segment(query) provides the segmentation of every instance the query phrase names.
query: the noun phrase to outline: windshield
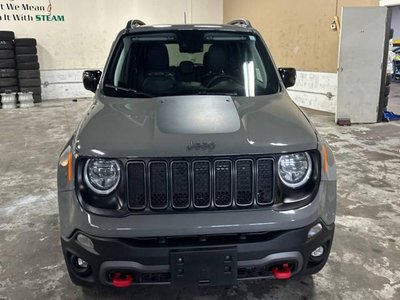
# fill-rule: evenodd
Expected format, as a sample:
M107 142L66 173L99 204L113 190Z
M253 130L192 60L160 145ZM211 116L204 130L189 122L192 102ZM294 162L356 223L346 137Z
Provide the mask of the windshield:
M278 78L270 57L263 44L257 36L251 34L222 32L183 31L128 35L121 39L114 52L105 76L103 90L106 95L117 97L130 97L184 95L218 95L223 94L235 96L253 96L277 93L280 89Z

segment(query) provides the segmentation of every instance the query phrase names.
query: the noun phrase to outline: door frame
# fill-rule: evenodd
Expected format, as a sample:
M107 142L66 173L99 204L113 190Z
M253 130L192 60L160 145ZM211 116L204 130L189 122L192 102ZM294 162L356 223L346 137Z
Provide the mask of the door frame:
M387 11L386 24L385 33L384 52L382 65L381 86L378 108L377 122L381 122L383 118L384 100L385 97L386 79L388 61L389 47L390 33L391 29L392 11L392 7L387 7Z

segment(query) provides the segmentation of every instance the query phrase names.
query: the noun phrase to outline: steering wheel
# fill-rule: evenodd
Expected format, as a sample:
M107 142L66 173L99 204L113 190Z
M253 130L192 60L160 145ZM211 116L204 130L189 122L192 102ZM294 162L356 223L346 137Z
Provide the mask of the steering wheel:
M235 77L230 75L224 74L220 74L215 76L206 84L207 89L208 88L210 88L224 81L233 81L238 84L240 85L244 85Z

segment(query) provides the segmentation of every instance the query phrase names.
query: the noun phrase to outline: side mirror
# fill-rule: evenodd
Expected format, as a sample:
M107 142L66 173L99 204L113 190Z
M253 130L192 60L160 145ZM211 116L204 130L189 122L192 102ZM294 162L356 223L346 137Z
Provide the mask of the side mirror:
M96 92L98 84L100 80L102 72L99 70L88 70L83 72L83 84L85 88L86 89L93 92L94 93Z
M296 82L296 69L294 68L279 68L279 72L285 87L287 88L290 87L294 86Z

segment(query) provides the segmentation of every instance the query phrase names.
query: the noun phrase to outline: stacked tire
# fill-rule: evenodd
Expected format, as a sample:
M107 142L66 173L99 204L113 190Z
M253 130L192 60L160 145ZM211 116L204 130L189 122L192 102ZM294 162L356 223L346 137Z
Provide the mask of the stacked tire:
M15 36L13 31L0 31L0 93L9 93L18 92L18 82L17 77L15 56L14 41Z
M16 67L18 76L19 90L22 92L33 92L34 103L41 102L41 90L40 67L38 62L37 49L37 44L36 39L32 38L16 38L15 43Z

